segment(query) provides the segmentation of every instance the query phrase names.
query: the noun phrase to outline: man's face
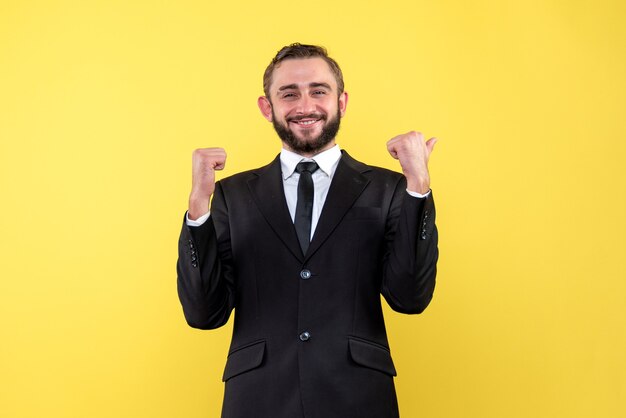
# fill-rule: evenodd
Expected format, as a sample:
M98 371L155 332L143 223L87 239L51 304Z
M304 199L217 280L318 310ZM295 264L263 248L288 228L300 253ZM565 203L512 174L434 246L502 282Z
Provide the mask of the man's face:
M275 129L287 149L310 157L333 146L335 137L339 129L341 117L344 115L347 102L347 93L338 94L336 80L328 64L321 58L294 59L283 61L274 71L270 88L270 97L259 97L259 106L264 116L273 123Z

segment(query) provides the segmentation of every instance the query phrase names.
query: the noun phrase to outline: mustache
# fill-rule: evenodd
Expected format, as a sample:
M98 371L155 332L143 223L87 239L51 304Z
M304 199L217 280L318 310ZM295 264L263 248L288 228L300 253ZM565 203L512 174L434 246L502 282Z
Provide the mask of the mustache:
M311 113L311 114L295 116L287 118L287 122L295 121L299 121L305 119L315 119L324 120L324 122L327 118L326 115L319 113Z

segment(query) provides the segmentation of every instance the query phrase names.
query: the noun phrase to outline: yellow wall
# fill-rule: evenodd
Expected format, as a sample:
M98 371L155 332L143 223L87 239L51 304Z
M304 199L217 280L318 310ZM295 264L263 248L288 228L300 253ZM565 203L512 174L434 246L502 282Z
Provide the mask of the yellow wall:
M220 380L232 326L208 333L186 327L175 291L176 242L189 191L191 151L196 147L224 146L230 156L224 176L265 163L279 151L279 141L256 107L262 72L277 49L294 41L324 44L343 67L350 101L338 142L358 158L390 168L398 167L385 151L386 139L413 128L440 139L430 162L438 213L441 257L436 298L423 316L404 316L387 311L390 340L399 375L396 380L403 417L626 417L626 205L625 190L626 7L624 1L337 1L294 2L124 1L2 1L0 8L0 417L218 417L223 388Z

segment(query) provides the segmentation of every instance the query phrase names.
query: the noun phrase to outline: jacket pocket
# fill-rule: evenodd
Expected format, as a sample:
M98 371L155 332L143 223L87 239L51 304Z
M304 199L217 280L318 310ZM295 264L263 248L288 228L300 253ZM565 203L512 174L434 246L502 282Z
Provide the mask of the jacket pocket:
M229 354L222 379L225 382L233 377L259 367L263 361L265 350L265 340L257 341L236 349Z
M390 376L396 376L397 374L389 351L387 348L375 343L369 342L359 338L352 337L348 337L349 341L349 349L351 357L355 363L384 373Z
M354 206L347 212L346 217L347 219L358 220L382 220L382 215L381 208L377 207L370 207Z

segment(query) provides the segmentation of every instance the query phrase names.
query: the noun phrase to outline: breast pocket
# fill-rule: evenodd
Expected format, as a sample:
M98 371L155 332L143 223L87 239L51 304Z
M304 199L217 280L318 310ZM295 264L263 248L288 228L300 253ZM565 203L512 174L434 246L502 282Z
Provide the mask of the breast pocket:
M381 208L377 207L367 207L355 206L350 209L346 215L346 218L352 220L371 220L376 221L381 219Z

